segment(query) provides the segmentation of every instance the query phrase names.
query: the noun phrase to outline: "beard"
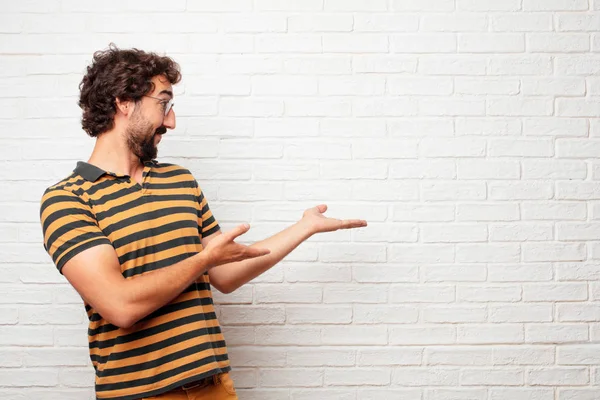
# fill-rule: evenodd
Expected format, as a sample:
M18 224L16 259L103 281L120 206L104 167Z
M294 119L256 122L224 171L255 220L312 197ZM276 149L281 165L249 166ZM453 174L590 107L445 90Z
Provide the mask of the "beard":
M154 143L154 139L157 134L163 134L167 131L165 127L161 127L155 130L150 122L146 121L138 117L131 122L126 131L127 144L129 148L143 163L155 159L158 153L158 149Z

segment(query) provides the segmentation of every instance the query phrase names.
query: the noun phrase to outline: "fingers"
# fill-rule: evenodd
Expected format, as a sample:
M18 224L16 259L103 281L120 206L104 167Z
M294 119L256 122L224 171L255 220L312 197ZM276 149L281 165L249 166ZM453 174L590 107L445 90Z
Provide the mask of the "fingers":
M326 204L321 204L316 207L319 212L322 213L326 212L328 208Z
M228 240L232 241L234 240L245 233L250 229L250 225L248 224L241 224L230 231L226 233Z
M355 219L351 220L345 220L341 221L341 229L351 229L355 228L366 227L367 225L367 221L363 220Z
M254 258L259 257L270 254L270 250L266 248L256 248L248 247L246 252L247 258Z

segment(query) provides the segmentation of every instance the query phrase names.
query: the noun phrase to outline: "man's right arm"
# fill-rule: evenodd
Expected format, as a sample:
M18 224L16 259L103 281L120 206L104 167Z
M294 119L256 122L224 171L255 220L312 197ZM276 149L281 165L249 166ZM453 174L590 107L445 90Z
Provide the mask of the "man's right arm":
M64 275L84 300L92 306L105 320L118 327L127 328L154 311L173 300L206 271L215 266L265 255L270 252L265 249L258 249L236 243L234 240L249 229L249 225L241 225L233 230L225 233L199 253L175 264L128 279L123 277L117 255L113 247L106 244L97 245L79 253L66 262L62 269Z

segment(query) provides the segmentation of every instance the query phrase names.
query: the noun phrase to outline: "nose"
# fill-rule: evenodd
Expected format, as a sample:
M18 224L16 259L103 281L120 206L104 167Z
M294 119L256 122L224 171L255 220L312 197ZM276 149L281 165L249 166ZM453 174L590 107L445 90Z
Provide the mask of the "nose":
M176 125L176 119L174 110L171 108L168 113L164 118L163 122L163 126L169 129L175 129Z

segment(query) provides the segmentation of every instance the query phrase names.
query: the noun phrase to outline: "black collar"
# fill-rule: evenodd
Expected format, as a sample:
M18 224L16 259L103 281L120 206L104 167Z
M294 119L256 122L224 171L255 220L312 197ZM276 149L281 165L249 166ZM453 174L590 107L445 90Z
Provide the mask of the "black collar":
M96 166L82 161L78 161L74 173L78 174L88 181L93 182L97 181L101 176L105 175L110 175L116 177L123 177L129 175L118 175L114 173L105 171L102 169ZM156 160L150 160L152 161L145 162L143 166L151 166L156 164Z
M82 161L78 161L74 172L79 175L83 177L83 178L88 181L94 182L102 176L107 173L107 172L91 164Z

